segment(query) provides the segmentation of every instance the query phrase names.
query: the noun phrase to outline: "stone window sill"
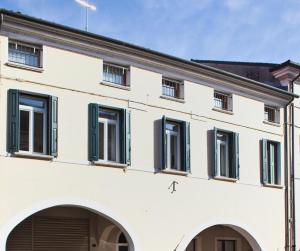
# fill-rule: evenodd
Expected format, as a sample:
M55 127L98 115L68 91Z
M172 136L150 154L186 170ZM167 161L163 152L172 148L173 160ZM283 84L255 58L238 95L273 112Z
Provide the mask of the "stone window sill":
M41 154L32 153L20 152L16 152L11 155L12 157L25 158L33 159L46 160L53 160L54 158L54 156Z
M171 174L175 175L188 176L189 173L184 171L173 170L169 169L168 169L161 170L162 173Z
M42 68L36 67L20 64L12 62L8 62L4 65L11 67L13 67L21 69L28 70L41 73L45 70Z
M263 186L272 188L283 189L283 186L281 185L276 184L264 183Z
M263 123L266 124L273 126L280 127L281 125L279 123L267 121L268 120L264 120Z
M96 161L95 161L91 163L95 164L93 165L102 166L109 167L120 168L124 169L128 167L128 165L126 164L120 163L110 162Z
M218 180L232 182L237 182L238 179L234 178L231 178L223 176L217 176L213 177L213 179Z
M160 98L173 101L181 103L185 103L185 100L178 98L168 96L164 95L161 95Z
M104 81L100 82L100 86L101 85L107 86L120 89L130 91L131 89L131 87L129 86L120 85Z
M233 111L227 110L225 110L218 108L215 107L211 109L214 111L215 111L227 114L232 115L234 114Z

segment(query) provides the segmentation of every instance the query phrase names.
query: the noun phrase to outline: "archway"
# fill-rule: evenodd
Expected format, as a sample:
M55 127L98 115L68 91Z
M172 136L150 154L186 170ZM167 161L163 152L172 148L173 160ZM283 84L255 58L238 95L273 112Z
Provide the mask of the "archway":
M47 207L36 204L35 209L26 210L16 217L1 231L0 238L0 244L1 250L13 251L18 250L30 251L33 250L61 250L98 251L116 251L118 246L118 238L122 232L128 245L128 251L134 251L138 250L137 245L134 241L136 239L127 223L120 220L118 216L110 212L108 217L105 213L108 212L105 208L102 213L97 206L93 207L79 206L73 203L53 203L55 206ZM32 211L29 215L28 211ZM37 210L38 207L42 210ZM53 204L47 203L49 205Z
M176 250L177 251L183 250L186 251L260 251L264 250L258 243L256 240L249 232L242 228L234 225L228 224L216 224L200 228L200 231L192 236L185 238Z

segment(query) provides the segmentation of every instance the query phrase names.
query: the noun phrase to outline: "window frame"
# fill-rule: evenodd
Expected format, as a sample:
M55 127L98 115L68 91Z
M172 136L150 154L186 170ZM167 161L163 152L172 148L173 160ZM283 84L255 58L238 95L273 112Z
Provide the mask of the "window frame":
M108 107L103 106L99 106L99 114L101 109L101 108L110 111L116 112L117 120L113 120L105 118L100 117L100 113L98 119L98 124L103 123L104 127L104 135L103 154L104 158L102 159L101 160L99 155L99 162L110 163L120 163L120 150L121 146L120 141L120 110ZM113 123L116 127L116 161L108 160L108 125ZM99 134L99 139L97 140L100 140L100 136ZM99 152L100 150L100 144L99 146Z
M166 146L167 150L166 155L167 155L166 160L166 169L169 170L182 171L182 167L181 169L182 164L181 161L182 157L181 155L183 154L181 148L182 150L182 132L181 134L182 129L182 125L179 123L173 121L167 120L166 121L166 132L165 130L166 136ZM177 138L176 157L177 168L176 169L171 167L171 161L172 163L171 154L171 136L175 136ZM178 127L178 131L177 132L167 129L167 124L176 125L174 126Z
M102 73L102 79L103 83L110 85L114 85L113 86L122 88L123 87L130 87L130 76L129 71L130 73L130 67L128 66L121 65L114 63L103 61L103 63L102 68L103 66ZM105 79L105 70L104 72L105 66L107 66L119 69L119 70L121 69L123 73L122 78L123 78L123 82L122 84L115 82L110 81L107 79Z
M223 91L214 90L213 103L213 108L217 110L231 112L233 111L232 98L232 94L223 92ZM222 99L219 99L214 96L218 95L222 96L226 98L227 105L224 109L223 104L223 103ZM217 101L222 103L222 107L221 107L217 105L216 104Z
M183 101L184 99L184 81L162 76L162 83L161 81L162 87L162 96L166 98L171 99ZM175 95L169 95L164 91L166 87L165 88L166 84L164 84L164 81L167 81L174 84L175 86L178 85L177 89L178 94L176 96L176 90L174 91ZM177 87L173 88L176 89L176 88ZM170 87L169 89L171 89Z
M218 251L218 241L235 241L236 244L235 247L236 250L234 251L241 251L242 246L241 239L236 237L215 237L215 251Z
M277 107L270 106L265 104L264 107L264 122L276 124L279 124L280 122L280 109L276 108ZM269 115L267 111L266 113L266 109L268 109L274 111L274 120L269 120Z
M48 112L47 105L47 100L45 100L45 103L46 107L44 108L39 108L31 106L19 104L19 114L23 111L29 112L29 142L28 151L23 150L19 150L20 153L38 154L42 154L43 155L47 154L47 144L48 146L47 137L47 116ZM34 113L41 113L43 116L43 151L42 153L38 152L34 152ZM21 118L19 122L21 125ZM19 134L20 136L21 131L20 129Z
M43 66L43 45L39 45L34 43L21 41L13 39L9 39L8 42L8 54L7 61L8 65L14 65L27 68L34 68L32 69L42 70ZM19 45L22 46L34 49L35 50L33 51L38 50L38 53L37 57L38 61L37 65L28 64L10 60L10 44L13 43L14 43L16 47ZM22 53L24 52L20 51L18 52ZM15 50L18 51L17 48Z
M127 247L128 249L128 251L129 251L129 244L124 233L120 232L120 233L117 238L116 251L119 251L119 248L122 247ZM119 242L120 236L123 234L127 242L128 243L121 243Z

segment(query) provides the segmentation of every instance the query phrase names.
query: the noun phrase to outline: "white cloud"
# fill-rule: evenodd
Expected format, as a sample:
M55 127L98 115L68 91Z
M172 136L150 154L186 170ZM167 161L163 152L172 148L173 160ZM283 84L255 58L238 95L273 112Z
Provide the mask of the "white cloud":
M247 6L248 4L248 0L225 0L225 4L228 9L232 11L240 10Z

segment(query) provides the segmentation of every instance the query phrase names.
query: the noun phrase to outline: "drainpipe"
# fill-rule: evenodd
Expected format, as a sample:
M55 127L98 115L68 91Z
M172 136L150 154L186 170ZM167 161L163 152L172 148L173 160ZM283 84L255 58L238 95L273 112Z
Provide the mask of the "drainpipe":
M291 124L291 138L292 136L291 143L291 160L290 181L290 189L291 189L290 193L290 197L291 217L292 222L291 233L291 243L292 251L296 251L296 229L295 208L295 151L295 146L294 148L295 140L295 132L294 128L295 128L294 124L295 122L294 109L294 105L292 102L290 111L291 117L290 116ZM294 93L294 83L300 76L300 71L299 73L291 82L290 87L290 91Z

